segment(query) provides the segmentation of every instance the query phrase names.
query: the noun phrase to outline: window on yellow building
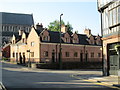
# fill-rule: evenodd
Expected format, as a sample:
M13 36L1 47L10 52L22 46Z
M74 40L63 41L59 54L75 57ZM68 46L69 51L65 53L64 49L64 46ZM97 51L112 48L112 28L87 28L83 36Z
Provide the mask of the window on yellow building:
M31 42L31 46L34 46L34 42Z
M31 57L34 57L34 52L31 52Z
M25 38L24 39L23 37L22 42L25 43Z

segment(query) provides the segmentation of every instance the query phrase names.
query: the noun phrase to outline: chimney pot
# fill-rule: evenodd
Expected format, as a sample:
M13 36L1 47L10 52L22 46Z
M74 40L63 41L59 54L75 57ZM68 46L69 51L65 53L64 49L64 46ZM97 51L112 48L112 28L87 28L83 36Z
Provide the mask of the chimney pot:
M85 29L84 32L87 36L91 35L91 30L89 29Z

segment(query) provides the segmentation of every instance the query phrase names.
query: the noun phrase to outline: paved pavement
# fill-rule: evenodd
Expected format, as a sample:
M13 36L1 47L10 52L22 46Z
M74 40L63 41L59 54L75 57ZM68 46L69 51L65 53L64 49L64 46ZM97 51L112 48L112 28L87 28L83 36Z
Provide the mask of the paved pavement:
M93 82L93 81L89 79L92 77L97 77L101 78L102 73L101 71L87 70L86 71L80 70L57 70L39 69L32 69L17 65L11 63L3 62L2 78L3 83L5 87L9 90L11 88L12 88L11 90L18 88L22 90L25 88L25 90L30 90L30 88L48 88L70 88L68 89L74 88L78 88L86 90L87 89L95 90L99 88L103 90L115 90L118 88L108 85L108 86L97 82Z
M86 75L86 77L84 77L84 75L79 74L81 75L78 74L73 76L79 79L86 79L84 80L87 81L95 83L98 83L100 85L108 86L108 87L120 89L119 87L120 87L119 83L118 82L118 76L113 75L107 76L101 76L93 74L94 75ZM82 78L82 77L83 77L84 78Z

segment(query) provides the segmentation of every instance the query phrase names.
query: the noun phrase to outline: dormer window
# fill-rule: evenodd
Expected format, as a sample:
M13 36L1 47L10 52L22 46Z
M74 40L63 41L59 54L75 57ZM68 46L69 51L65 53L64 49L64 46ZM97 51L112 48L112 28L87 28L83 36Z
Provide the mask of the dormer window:
M90 44L95 44L94 40L90 40Z
M12 43L15 44L15 40L14 39Z
M43 36L43 41L49 41L49 36Z
M101 40L97 40L96 43L97 45L101 45Z
M72 37L72 43L79 43L79 41L77 33L76 32L72 35L73 39Z
M43 33L40 33L40 34L42 41L50 41L50 37L49 33L47 29L46 29L41 32Z
M97 45L101 45L101 40L100 36L97 36L96 43Z
M65 41L66 43L70 43L70 39L69 38L65 38Z
M95 40L93 36L91 35L89 39L89 44L93 44L94 45L95 44Z
M78 39L77 38L73 38L73 43L78 43Z
M70 35L67 33L65 33L63 37L64 42L66 43L70 43Z

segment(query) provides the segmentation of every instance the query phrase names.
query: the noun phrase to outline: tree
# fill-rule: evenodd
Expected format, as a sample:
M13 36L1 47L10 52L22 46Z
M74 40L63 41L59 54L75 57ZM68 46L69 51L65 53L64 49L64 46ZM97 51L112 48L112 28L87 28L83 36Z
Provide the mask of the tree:
M59 20L54 20L56 21L50 22L50 25L48 25L48 29L52 31L60 31L60 24ZM63 20L61 20L61 24L65 24Z
M72 25L68 22L67 21L67 25L66 25L69 33L73 33L73 29Z
M58 20L54 20L56 21L50 22L50 25L48 25L48 29L52 31L60 31L60 21ZM68 29L68 32L72 33L73 27L72 29L72 25L68 22L67 21L67 25L66 25ZM62 19L61 21L61 25L65 25L64 21Z

